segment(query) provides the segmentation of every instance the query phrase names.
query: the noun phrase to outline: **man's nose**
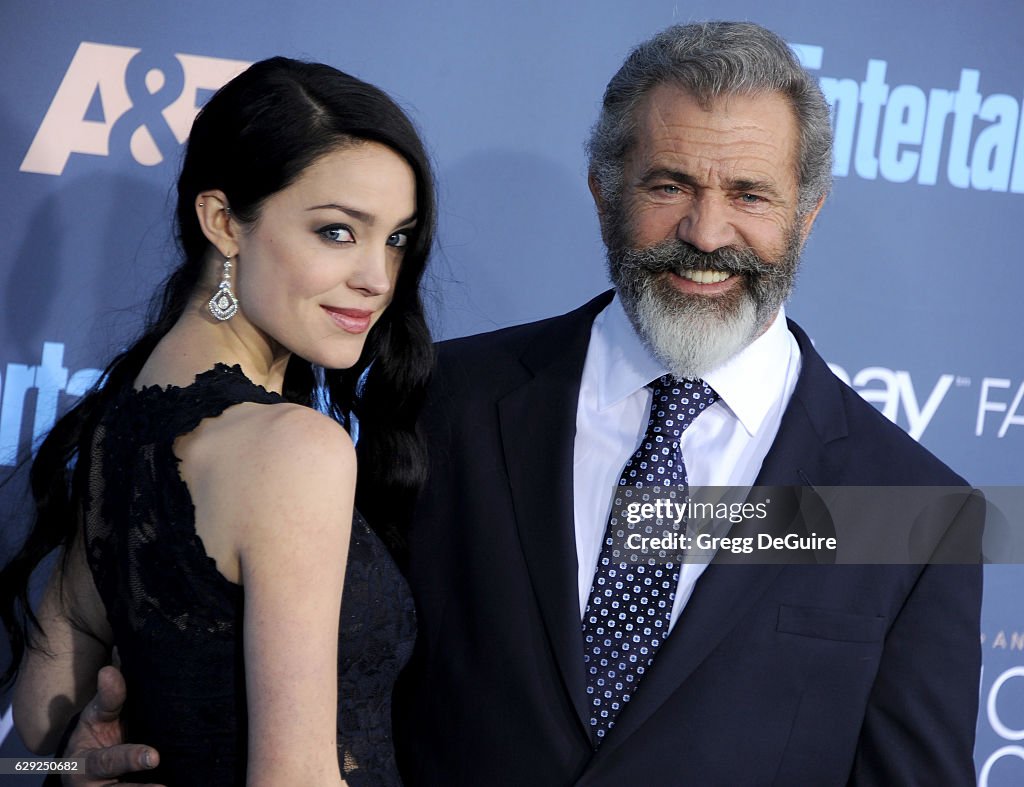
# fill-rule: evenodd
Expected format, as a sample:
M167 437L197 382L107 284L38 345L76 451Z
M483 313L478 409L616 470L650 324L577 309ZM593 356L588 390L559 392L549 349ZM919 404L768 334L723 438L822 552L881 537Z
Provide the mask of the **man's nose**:
M733 244L735 240L735 229L730 222L727 214L729 206L725 204L721 197L703 194L691 202L686 213L677 224L676 237L703 252L711 252Z

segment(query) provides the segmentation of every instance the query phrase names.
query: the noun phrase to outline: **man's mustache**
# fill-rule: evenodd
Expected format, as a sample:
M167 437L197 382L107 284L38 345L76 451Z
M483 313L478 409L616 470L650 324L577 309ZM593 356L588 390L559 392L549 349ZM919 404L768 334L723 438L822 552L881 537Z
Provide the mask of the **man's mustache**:
M667 240L642 248L622 249L617 261L623 268L640 269L652 274L671 272L679 275L687 271L711 271L737 275L749 275L754 278L758 277L780 275L782 266L764 261L750 248L723 247L710 252L703 252L682 240Z

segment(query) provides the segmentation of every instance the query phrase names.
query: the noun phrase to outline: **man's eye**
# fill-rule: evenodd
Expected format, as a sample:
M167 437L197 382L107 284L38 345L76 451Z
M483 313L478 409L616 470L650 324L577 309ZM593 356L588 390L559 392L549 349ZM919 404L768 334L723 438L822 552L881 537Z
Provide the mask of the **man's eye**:
M407 246L409 239L409 234L406 232L397 232L390 235L387 240L387 245L394 247L401 248Z
M354 237L350 229L344 225L331 225L317 230L317 233L326 240L336 243L351 243L355 241Z
M757 195L748 193L745 193L740 196L741 201L746 204L756 204L762 201L761 197Z
M673 195L681 193L681 190L679 186L674 184L666 184L659 187L661 191L667 194Z

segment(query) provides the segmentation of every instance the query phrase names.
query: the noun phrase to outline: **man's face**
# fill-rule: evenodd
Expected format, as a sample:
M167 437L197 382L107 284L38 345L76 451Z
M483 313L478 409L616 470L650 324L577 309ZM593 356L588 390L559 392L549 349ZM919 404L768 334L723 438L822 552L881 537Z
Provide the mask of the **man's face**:
M599 203L603 215L611 275L636 330L674 375L681 377L700 377L741 350L769 326L792 287L801 248L818 210L797 220L797 123L787 100L779 94L722 96L704 110L688 92L668 84L653 88L638 109L635 141L625 160L621 198L613 204Z

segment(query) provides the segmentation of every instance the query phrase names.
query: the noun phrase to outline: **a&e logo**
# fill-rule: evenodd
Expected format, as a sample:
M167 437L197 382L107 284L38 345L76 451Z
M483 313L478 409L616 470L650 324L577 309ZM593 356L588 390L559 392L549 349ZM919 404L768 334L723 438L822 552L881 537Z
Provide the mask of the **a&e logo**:
M139 164L155 166L186 140L196 114L208 95L249 66L249 62L196 55L175 54L173 58L154 63L137 48L81 42L20 167L20 171L60 176L72 153L107 156L111 149L128 149Z

